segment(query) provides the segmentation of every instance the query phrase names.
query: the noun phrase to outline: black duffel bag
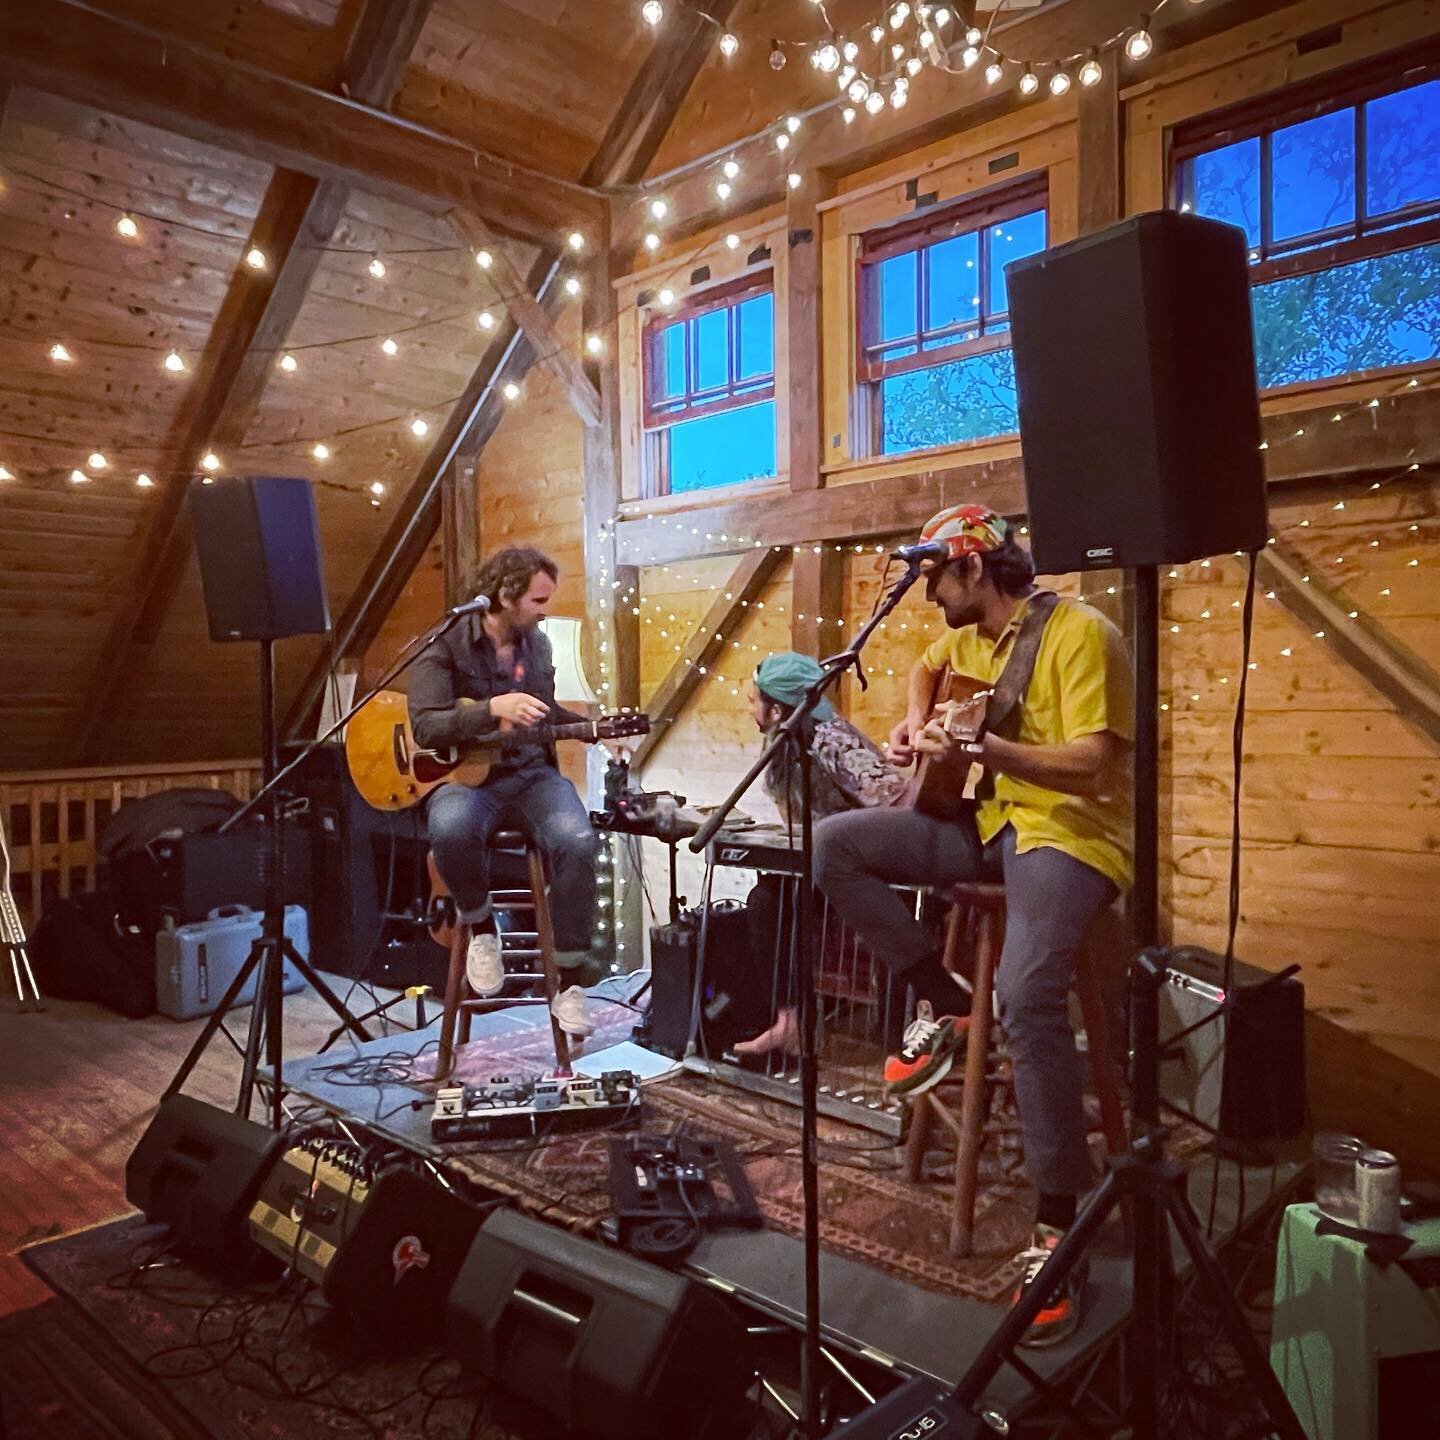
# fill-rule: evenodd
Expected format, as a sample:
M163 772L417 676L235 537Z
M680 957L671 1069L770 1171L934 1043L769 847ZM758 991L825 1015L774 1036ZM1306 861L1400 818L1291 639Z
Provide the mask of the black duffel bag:
M142 1018L156 1011L155 953L152 940L134 927L124 926L117 915L113 897L104 891L55 901L46 910L27 945L41 994L55 998L94 1001L130 1018Z

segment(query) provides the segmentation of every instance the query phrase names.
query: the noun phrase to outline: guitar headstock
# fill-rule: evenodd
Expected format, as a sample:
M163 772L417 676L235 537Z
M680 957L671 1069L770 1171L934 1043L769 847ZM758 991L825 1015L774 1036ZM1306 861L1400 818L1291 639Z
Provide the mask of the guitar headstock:
M642 713L632 713L606 716L595 722L595 735L597 739L606 740L647 735L651 729L649 716Z

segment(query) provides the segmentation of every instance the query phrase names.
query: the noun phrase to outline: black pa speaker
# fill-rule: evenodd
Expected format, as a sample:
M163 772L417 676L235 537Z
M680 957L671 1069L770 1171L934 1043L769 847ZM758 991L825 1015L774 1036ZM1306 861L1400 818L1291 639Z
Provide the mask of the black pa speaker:
M1192 215L1165 211L1148 213L1006 266L1033 559L1041 572L1053 574L1089 568L1177 563L1266 545L1267 519L1246 243L1240 229Z
M259 640L329 632L331 626L320 556L317 518L312 487L302 478L255 476L198 481L191 490L192 517L211 637L214 641Z
M400 1348L436 1340L442 1326L447 1298L483 1219L481 1212L454 1193L407 1168L384 1171L373 1183L355 1224L326 1269L322 1288L329 1303L350 1312L366 1331Z
M744 1423L743 1400L754 1375L746 1327L718 1293L683 1276L512 1211L495 1211L480 1229L451 1292L446 1317L446 1345L452 1354L523 1401L584 1434L611 1440L715 1440L740 1433Z
M1293 975L1271 974L1236 960L1226 1017L1219 1016L1226 999L1223 956L1199 947L1179 947L1157 953L1164 960L1164 980L1159 991L1161 1061L1160 1094L1167 1103L1214 1131L1221 1149L1263 1148L1301 1134L1307 1123L1308 1098L1304 1027L1304 988Z
M283 1149L283 1137L264 1126L178 1093L166 1099L127 1161L125 1176L126 1197L152 1221L167 1224L178 1246L224 1261L235 1260L249 1248L248 1217L261 1185Z

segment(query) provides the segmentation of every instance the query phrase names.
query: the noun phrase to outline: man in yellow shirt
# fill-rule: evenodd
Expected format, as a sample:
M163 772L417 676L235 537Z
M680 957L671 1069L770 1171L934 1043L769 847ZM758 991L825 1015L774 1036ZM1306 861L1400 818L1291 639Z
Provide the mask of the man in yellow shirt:
M985 772L975 813L940 819L911 810L872 810L834 816L816 826L816 882L842 917L917 996L917 1013L900 1052L886 1062L886 1080L892 1092L914 1096L938 1082L951 1068L968 1028L969 995L940 965L939 949L891 884L942 886L981 876L1004 877L1007 897L1006 939L996 974L996 992L1012 1055L1027 1167L1038 1196L1037 1221L1021 1292L1070 1223L1091 1177L1082 1106L1083 1078L1067 1004L1077 953L1088 926L1130 882L1133 684L1123 640L1106 618L1080 602L1060 599L1046 619L1030 679L1006 724L971 748ZM900 764L955 743L936 726L925 723L938 674L946 668L993 686L1005 667L1036 590L1033 563L1001 518L981 505L941 510L922 530L921 539L944 542L948 558L928 565L925 596L944 612L948 632L929 648L909 674L907 715L890 734L892 760ZM1077 1276L1035 1322L1028 1343L1054 1343L1075 1329L1082 1276Z

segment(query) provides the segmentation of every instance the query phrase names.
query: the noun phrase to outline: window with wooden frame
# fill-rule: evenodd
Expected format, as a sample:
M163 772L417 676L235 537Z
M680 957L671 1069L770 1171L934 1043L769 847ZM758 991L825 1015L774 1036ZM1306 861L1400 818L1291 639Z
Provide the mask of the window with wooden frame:
M646 496L663 496L775 476L777 470L773 278L749 278L705 292L673 312L651 315L644 330L644 479Z
M858 339L857 367L871 454L890 454L1014 433L1018 427L1004 265L1045 248L1047 242L1046 181L1043 175L864 236L857 263Z
M1250 248L1258 376L1263 389L1321 383L1349 374L1415 365L1440 356L1440 47L1430 46L1429 54L1377 62L1176 129L1172 135L1173 204L1235 225L1245 231Z

